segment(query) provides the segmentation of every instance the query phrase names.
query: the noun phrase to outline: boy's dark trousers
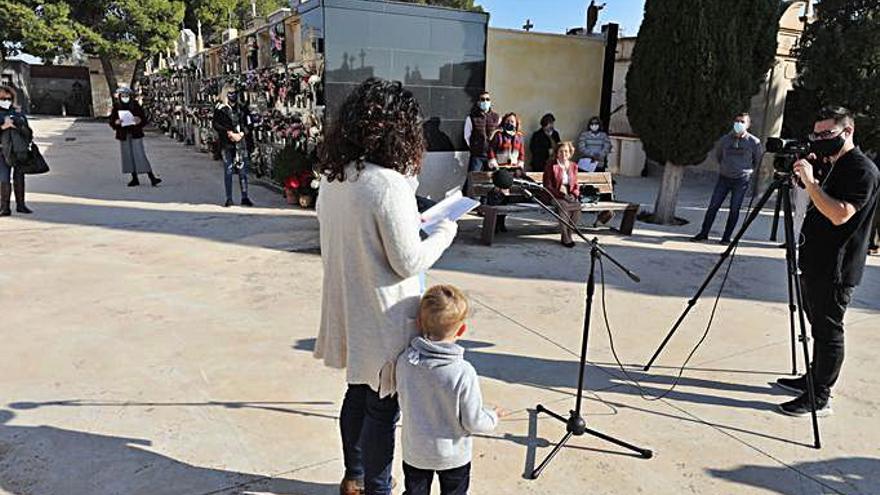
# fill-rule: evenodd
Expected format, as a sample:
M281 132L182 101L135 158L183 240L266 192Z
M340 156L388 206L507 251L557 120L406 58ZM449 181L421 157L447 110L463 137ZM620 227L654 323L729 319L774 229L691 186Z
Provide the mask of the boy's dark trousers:
M442 471L436 471L438 475L440 483L440 491L441 495L467 495L469 487L471 462L460 467ZM431 485L435 471L431 470L424 470L413 467L404 462L403 464L405 491L403 495L429 495L431 491Z

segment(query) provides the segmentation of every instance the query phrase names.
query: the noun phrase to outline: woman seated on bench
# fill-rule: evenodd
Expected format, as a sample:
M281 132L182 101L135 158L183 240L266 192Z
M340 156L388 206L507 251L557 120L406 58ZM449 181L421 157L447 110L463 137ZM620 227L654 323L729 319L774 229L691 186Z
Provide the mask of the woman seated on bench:
M515 113L507 113L502 120L501 129L496 131L490 139L488 155L489 161L488 165L491 171L500 168L505 168L512 173L514 177L520 178L525 176L524 167L525 161L524 137L520 131L519 118Z
M555 160L547 164L543 176L543 186L554 196L558 214L563 218L568 218L572 224L577 225L581 217L580 189L578 183L578 168L576 163L570 160L575 150L573 143L569 141L558 143L554 151ZM561 236L561 243L566 247L571 248L576 245L572 237L572 229L560 222Z

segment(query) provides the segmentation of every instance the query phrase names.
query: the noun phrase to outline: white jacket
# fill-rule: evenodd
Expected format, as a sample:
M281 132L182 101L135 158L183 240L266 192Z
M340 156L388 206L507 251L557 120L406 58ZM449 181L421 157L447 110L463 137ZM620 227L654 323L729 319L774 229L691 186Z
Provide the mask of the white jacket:
M353 164L348 166L345 182L322 180L317 204L323 269L321 322L314 355L330 367L347 369L347 383L352 384L367 384L383 398L395 392L394 367L396 359L417 333L415 323L421 291L418 275L431 267L453 241L457 228L455 224L448 224L423 241L419 234L421 223L413 188L407 178L393 170L367 163L364 170L358 173Z

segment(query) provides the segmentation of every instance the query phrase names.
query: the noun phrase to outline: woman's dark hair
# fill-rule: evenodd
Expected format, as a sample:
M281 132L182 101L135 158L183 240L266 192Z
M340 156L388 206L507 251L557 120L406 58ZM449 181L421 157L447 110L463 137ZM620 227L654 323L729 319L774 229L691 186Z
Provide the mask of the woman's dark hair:
M396 171L404 175L415 175L419 173L426 146L421 121L419 104L413 94L404 88L400 82L371 77L365 81L349 95L336 115L320 151L319 172L327 177L328 181L346 181L344 168L354 161L358 171L363 170L367 161Z
M588 122L588 125L592 125L594 123L599 124L601 128L602 124L602 122L601 120L598 116L594 116L590 118Z
M554 115L551 113L547 113L541 118L540 122L540 126L543 127L551 123L555 123L556 120Z

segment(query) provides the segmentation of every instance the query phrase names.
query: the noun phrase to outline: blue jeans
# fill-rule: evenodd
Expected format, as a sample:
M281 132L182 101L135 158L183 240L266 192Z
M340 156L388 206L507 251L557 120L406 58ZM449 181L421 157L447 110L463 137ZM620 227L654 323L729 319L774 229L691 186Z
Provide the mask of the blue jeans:
M439 478L441 495L467 495L469 486L471 463L460 467L442 471L436 471ZM433 478L435 471L431 470L425 470L413 467L404 462L403 467L405 479L405 490L404 495L430 495Z
M399 407L396 395L380 399L377 392L372 390L368 385L349 385L342 406L340 417L340 423L346 479L364 479L365 495L389 495L391 491L391 473L395 440L395 426L399 418Z
M729 206L730 210L722 239L729 241L738 222L740 211L746 192L748 191L750 178L735 179L719 176L707 211L701 228L700 235L708 237L718 211L728 194L731 194L730 204Z
M467 191L469 183L469 172L482 171L488 167L488 163L489 161L487 157L480 157L471 155L469 159L467 175L464 183L462 187L463 194L467 194Z
M233 187L232 178L236 170L235 161L237 149L233 148L226 148L222 150L224 165L225 192L227 200L232 200L232 191ZM248 180L247 176L249 168L249 155L246 149L237 150L243 163L238 172L241 195L242 199L248 198Z

